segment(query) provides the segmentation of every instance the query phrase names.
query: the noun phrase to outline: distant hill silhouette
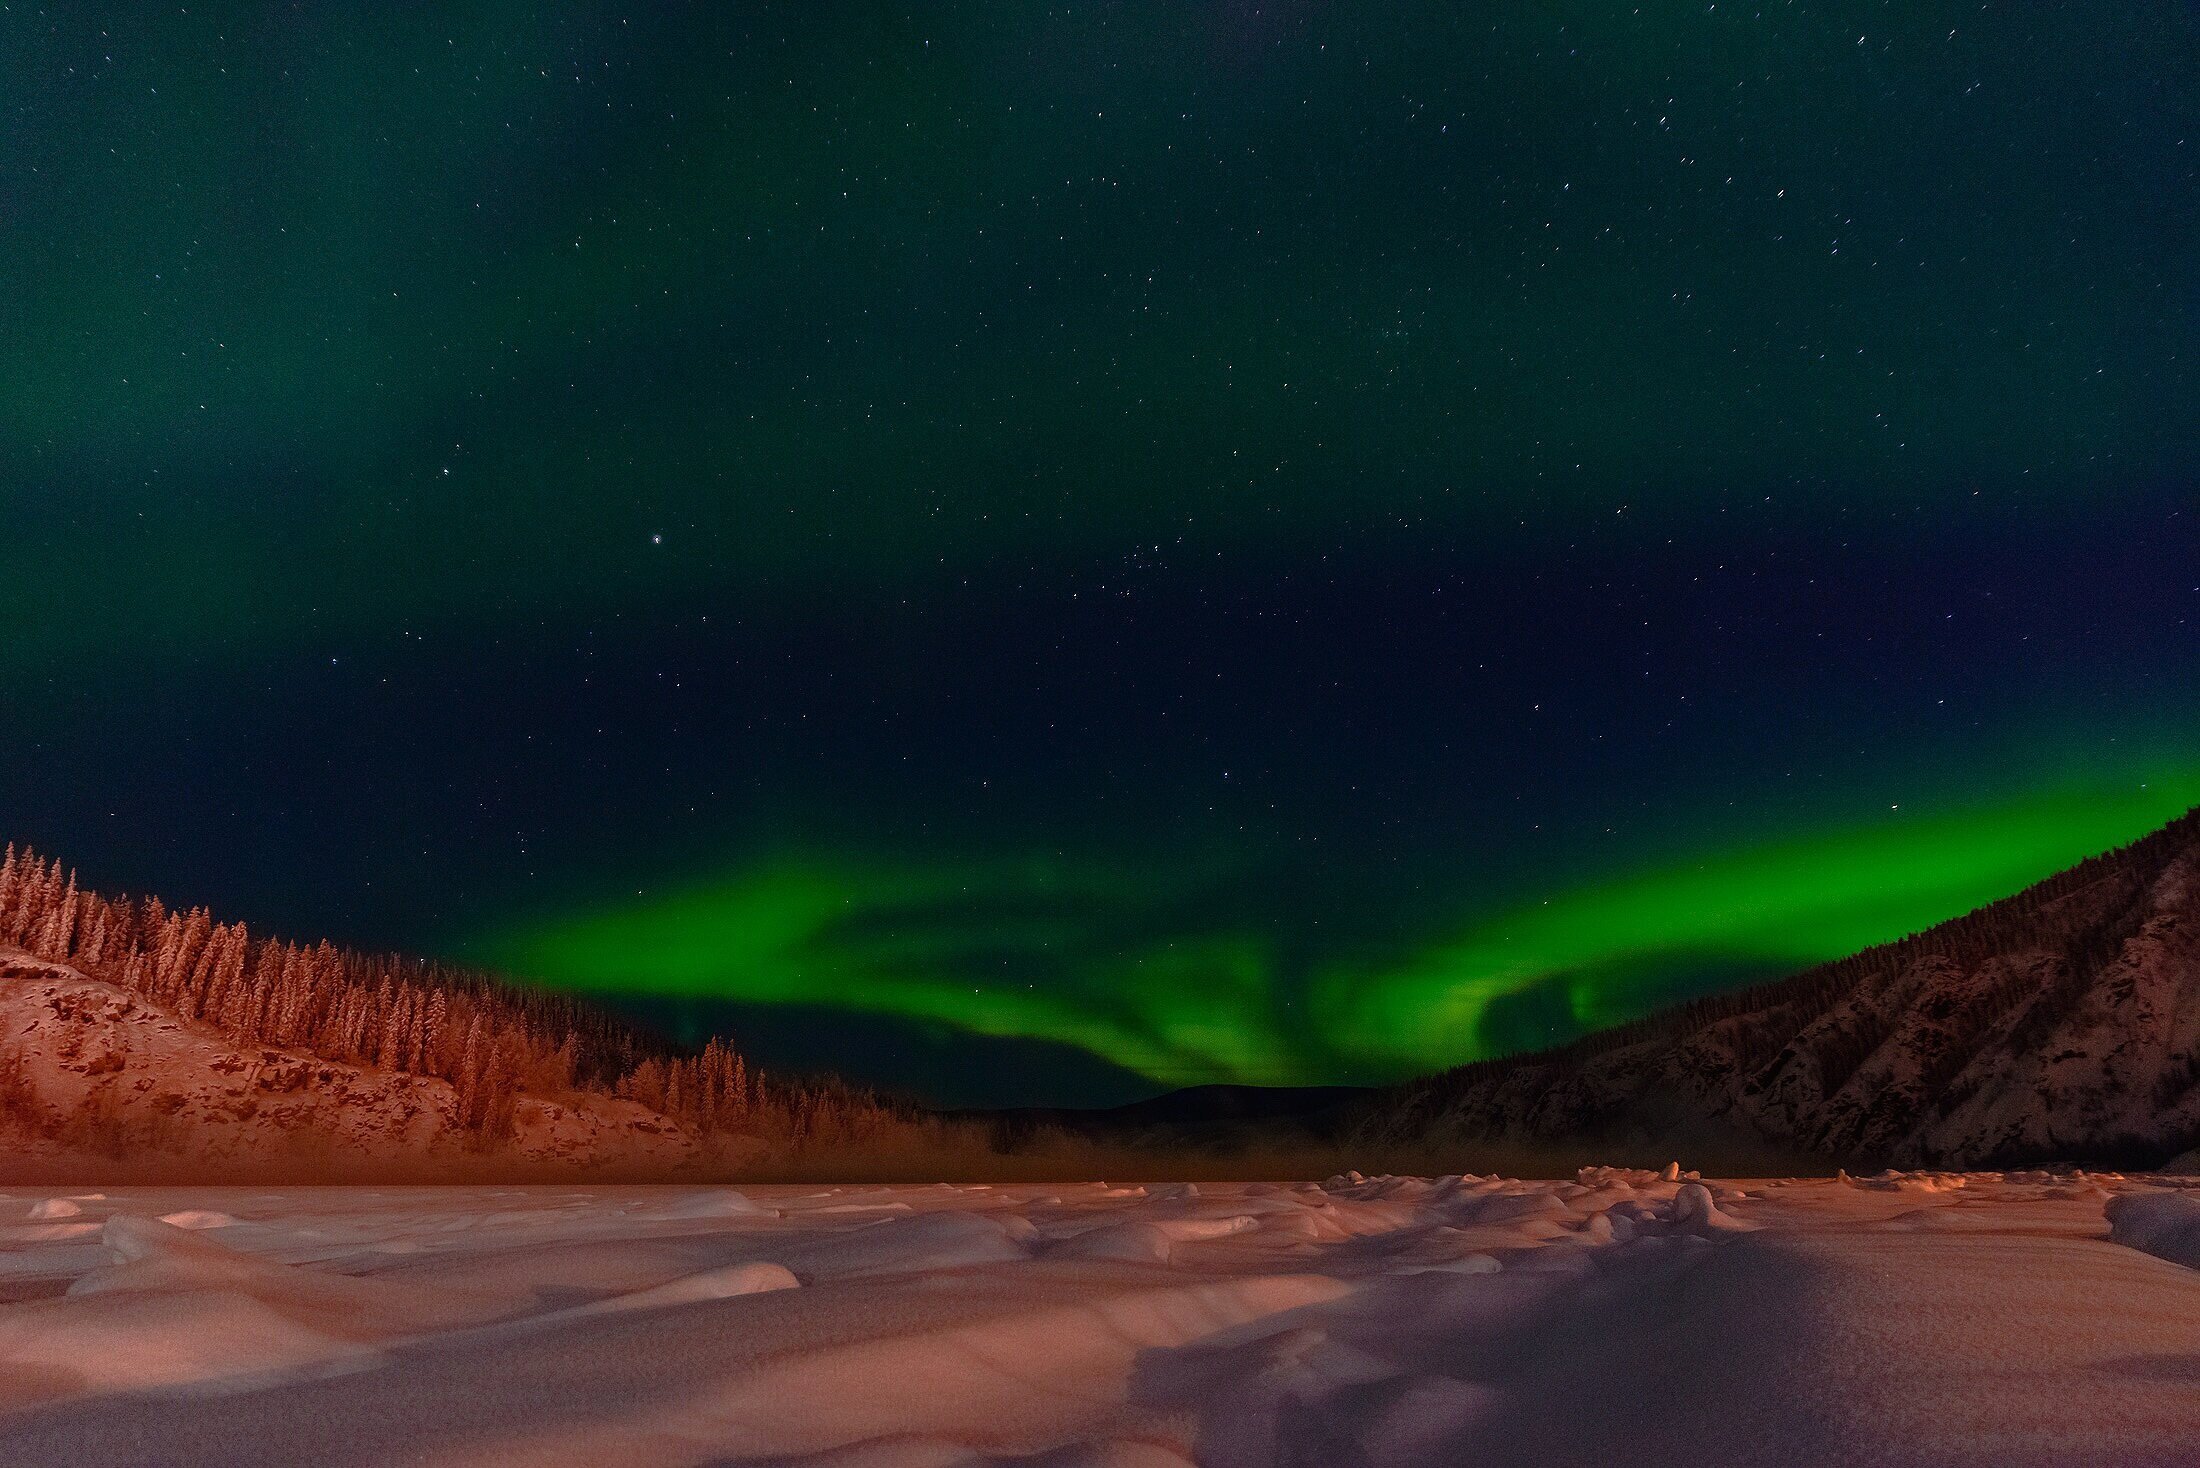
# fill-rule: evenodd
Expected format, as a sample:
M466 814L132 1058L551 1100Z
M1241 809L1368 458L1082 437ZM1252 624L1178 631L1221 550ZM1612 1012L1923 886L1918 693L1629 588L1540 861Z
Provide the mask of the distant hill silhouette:
M1391 1088L1199 1086L1108 1110L1030 1109L924 1117L837 1084L767 1081L719 1041L697 1051L669 1048L582 1003L421 961L256 938L205 913L83 891L59 865L13 848L0 863L0 1120L16 1159L152 1156L183 1168L224 1161L283 1170L300 1136L320 1138L323 1157L367 1159L370 1172L429 1154L474 1171L483 1160L672 1174L821 1149L862 1173L893 1168L892 1153L944 1170L986 1169L985 1139L1012 1152L1050 1138L1167 1155L1319 1147L1468 1164L1479 1158L1631 1157L1661 1153L1899 1166L1998 1167L2069 1161L2152 1168L2200 1148L2200 810L2143 839L1936 928L1770 984L1700 999L1554 1050L1483 1061ZM868 1138L874 1156L835 1150Z
M1768 985L1700 999L1551 1051L1477 1062L1392 1089L1368 1104L1355 1133L1371 1143L1404 1139L1521 1144L1718 1136L1836 1161L1905 1166L1993 1167L2071 1160L2153 1167L2200 1143L2200 810L2142 839L1935 928Z

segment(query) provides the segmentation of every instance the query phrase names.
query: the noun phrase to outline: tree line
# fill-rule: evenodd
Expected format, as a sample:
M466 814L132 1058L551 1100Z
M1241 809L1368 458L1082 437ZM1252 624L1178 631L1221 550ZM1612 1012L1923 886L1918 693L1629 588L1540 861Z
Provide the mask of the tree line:
M596 1007L565 995L510 984L480 971L413 958L252 935L243 922L218 922L206 908L171 909L157 897L108 896L82 887L60 862L10 844L0 862L0 943L102 979L236 1043L304 1051L325 1060L433 1078L451 1085L453 1124L488 1141L511 1136L520 1097L589 1092L631 1099L704 1136L739 1133L800 1142L863 1132L894 1118L892 1107L836 1081L782 1082L751 1067L736 1049L716 1037L699 1050L668 1047Z

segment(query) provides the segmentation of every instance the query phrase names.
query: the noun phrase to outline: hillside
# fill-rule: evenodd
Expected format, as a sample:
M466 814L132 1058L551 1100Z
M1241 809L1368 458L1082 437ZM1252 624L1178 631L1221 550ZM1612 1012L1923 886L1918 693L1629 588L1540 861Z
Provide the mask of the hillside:
M1872 1165L1986 1167L2075 1159L2153 1166L2200 1144L2200 813L2194 811L2148 837L1934 929L1770 985L1698 1001L1554 1051L1480 1062L1402 1086L1375 1102L1360 1134L1369 1142L1407 1138L1513 1144L1711 1138Z
M1932 930L1769 985L1694 1002L1558 1050L1476 1063L1378 1093L1200 1088L1104 1113L1040 1111L928 1121L835 1084L768 1080L723 1043L677 1052L575 1001L414 960L257 938L204 912L81 891L59 865L12 849L0 864L0 1140L15 1175L364 1176L613 1174L636 1177L799 1170L898 1175L910 1166L991 1171L983 1140L1017 1154L1084 1142L1150 1158L1317 1145L1374 1157L1409 1149L1561 1159L1588 1152L1824 1160L1827 1165L1997 1167L2075 1160L2151 1168L2200 1146L2200 811L2146 838Z
M0 866L0 1169L12 1175L344 1177L608 1174L641 1177L768 1164L905 1129L911 1117L832 1081L794 1083L766 1077L720 1040L697 1051L677 1050L569 998L506 985L491 976L409 959L257 937L206 912L84 890L59 864L10 847Z
M571 1089L553 1098L516 1094L507 1132L492 1139L465 1124L457 1088L440 1078L325 1059L295 1047L239 1044L73 968L36 959L17 950L0 954L0 1107L10 1131L8 1174L80 1175L87 1166L174 1161L185 1175L431 1175L445 1171L670 1173L700 1159L699 1136L635 1101Z

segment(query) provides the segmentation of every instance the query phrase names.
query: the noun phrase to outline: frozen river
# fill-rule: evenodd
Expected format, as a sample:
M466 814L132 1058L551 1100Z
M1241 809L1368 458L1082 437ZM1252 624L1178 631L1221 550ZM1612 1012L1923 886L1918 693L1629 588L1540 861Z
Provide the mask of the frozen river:
M27 1464L797 1464L819 1468L1021 1464L1035 1468L1570 1464L2189 1464L2200 1461L2200 1270L2200 1201L2143 1179L2031 1175L1727 1182L1594 1169L1566 1182L1346 1177L1319 1184L642 1188L309 1188L0 1193L0 1461Z

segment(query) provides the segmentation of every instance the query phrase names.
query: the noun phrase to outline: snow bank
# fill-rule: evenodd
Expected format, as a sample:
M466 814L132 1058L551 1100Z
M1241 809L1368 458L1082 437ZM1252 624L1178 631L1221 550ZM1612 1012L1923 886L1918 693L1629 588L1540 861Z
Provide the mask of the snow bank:
M2115 1197L2103 1207L2113 1241L2180 1264L2200 1270L2200 1198L2184 1193L2145 1193Z
M1230 1237L1257 1227L1256 1219L1245 1214L1223 1217L1187 1217L1108 1224L1077 1233L1055 1245L1053 1253L1062 1256L1132 1260L1162 1264L1173 1262L1179 1244Z
M639 1205L627 1210L630 1216L655 1220L715 1219L757 1215L776 1216L776 1211L763 1208L746 1195L731 1188L716 1188L689 1194L668 1202Z
M836 1279L960 1268L1022 1260L1029 1256L1030 1225L1019 1218L1017 1228L1005 1220L982 1214L942 1211L886 1219L804 1241L780 1256L801 1274ZM846 1225L845 1214L832 1218L835 1225Z
M799 1279L784 1266L766 1261L752 1261L692 1273L652 1286L581 1305L524 1319L520 1324L532 1325L727 1300L742 1296L799 1288Z
M317 1373L371 1356L375 1323L391 1324L374 1285L245 1257L197 1235L152 1218L118 1215L107 1219L101 1236L115 1262L76 1277L59 1300L35 1301L0 1317L0 1373L72 1373L86 1388L205 1394L250 1389L298 1372Z

